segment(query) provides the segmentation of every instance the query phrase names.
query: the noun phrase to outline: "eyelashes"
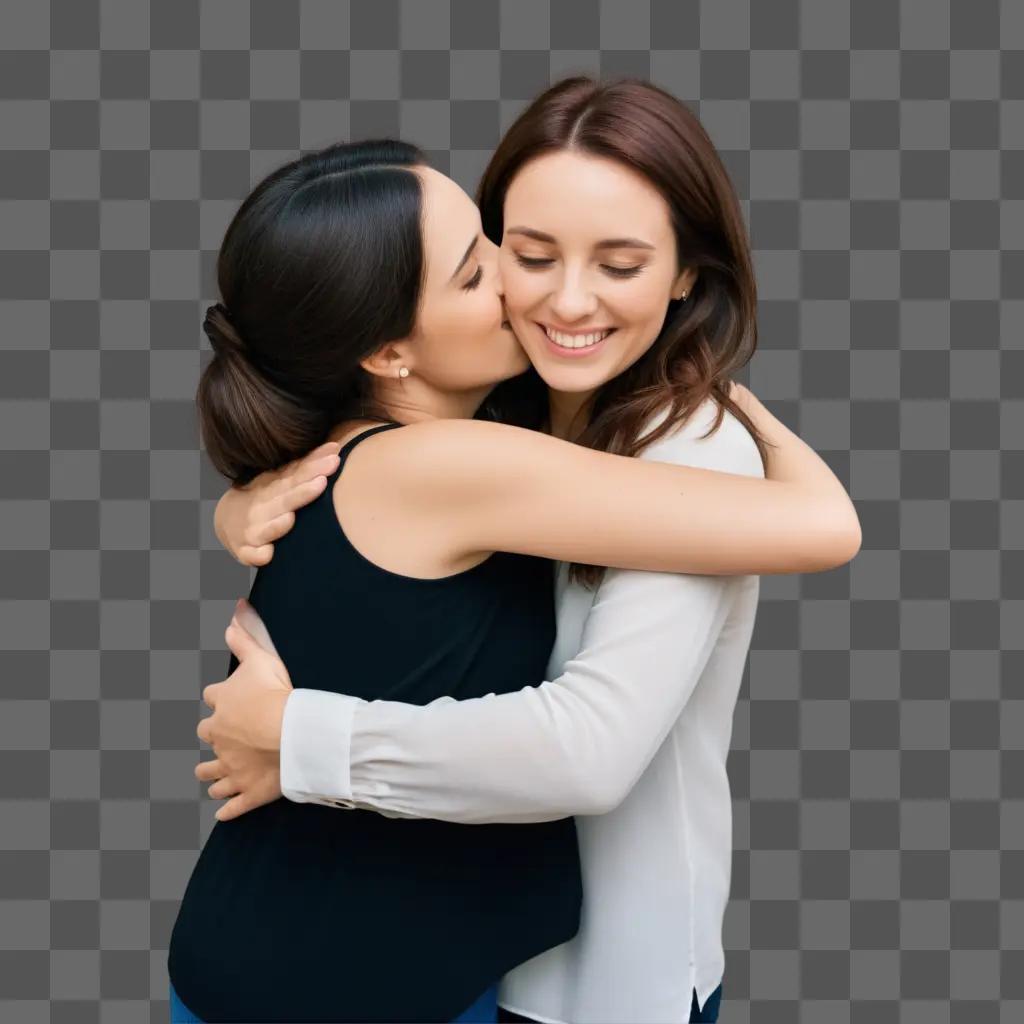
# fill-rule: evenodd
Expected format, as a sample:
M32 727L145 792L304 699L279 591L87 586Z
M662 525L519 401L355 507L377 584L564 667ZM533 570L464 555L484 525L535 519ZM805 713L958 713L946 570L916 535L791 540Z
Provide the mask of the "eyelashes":
M633 278L645 269L644 265L625 268L601 264L601 268L613 277L622 278ZM542 270L555 261L550 258L533 258L514 254L518 264L526 269Z
M514 253L517 263L521 266L528 269L539 269L545 267L554 261L549 258L530 258Z
M601 269L613 277L623 279L632 278L640 274L645 268L645 264L626 268L601 264ZM555 261L550 258L533 258L514 254L519 265L527 269L543 270ZM461 288L466 291L474 290L479 286L483 275L483 266L479 265L473 276Z
M479 265L474 275L466 284L462 286L463 290L473 290L479 285L482 278L483 269L482 265Z

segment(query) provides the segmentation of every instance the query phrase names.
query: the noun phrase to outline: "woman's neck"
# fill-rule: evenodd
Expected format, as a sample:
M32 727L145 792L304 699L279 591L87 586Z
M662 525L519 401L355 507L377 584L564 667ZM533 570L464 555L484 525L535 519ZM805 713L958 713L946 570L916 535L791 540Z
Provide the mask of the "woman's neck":
M564 440L575 441L585 429L589 420L589 413L596 391L580 392L561 392L549 388L549 432L554 436Z
M462 392L439 393L427 390L419 390L417 394L402 393L398 388L380 387L374 396L375 403L385 416L394 421L404 424L441 419L472 419L494 386L490 385L483 388ZM353 424L367 418L364 416L352 416L332 427L327 440L338 440L349 435Z
M412 386L401 387L388 384L379 388L376 397L381 407L385 409L391 418L403 423L409 423L439 419L472 419L484 401L493 389L494 385L463 391L441 392L428 387Z

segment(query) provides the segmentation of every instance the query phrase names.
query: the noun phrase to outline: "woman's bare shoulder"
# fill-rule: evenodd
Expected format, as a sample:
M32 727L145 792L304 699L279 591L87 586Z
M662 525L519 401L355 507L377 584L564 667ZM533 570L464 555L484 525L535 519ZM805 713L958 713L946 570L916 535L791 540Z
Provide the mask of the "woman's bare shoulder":
M457 466L461 461L482 459L534 447L539 443L553 440L547 435L528 429L482 420L448 418L419 421L408 424L401 429L383 432L373 439L383 456L403 462L427 463L438 469L449 463Z
M359 459L361 477L387 487L394 494L415 494L426 490L435 495L444 491L443 484L452 483L463 493L497 464L515 464L517 458L536 451L536 445L555 440L539 432L489 421L453 418L425 420L404 425L401 429L381 431L358 446L373 451L373 458Z

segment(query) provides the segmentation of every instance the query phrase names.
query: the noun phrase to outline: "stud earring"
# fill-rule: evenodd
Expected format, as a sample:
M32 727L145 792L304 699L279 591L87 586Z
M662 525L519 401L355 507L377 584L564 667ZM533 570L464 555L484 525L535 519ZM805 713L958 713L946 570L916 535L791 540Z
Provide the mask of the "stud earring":
M409 376L409 368L402 366L399 371L399 375L401 378L405 378Z

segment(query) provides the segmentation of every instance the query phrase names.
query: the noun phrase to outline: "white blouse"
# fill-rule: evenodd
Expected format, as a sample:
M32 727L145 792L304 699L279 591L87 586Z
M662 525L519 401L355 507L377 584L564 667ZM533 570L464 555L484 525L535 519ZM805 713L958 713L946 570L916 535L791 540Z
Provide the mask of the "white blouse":
M546 681L514 692L464 700L442 697L425 706L356 698L326 691L296 688L286 701L281 738L281 791L292 801L372 809L393 817L424 817L468 823L548 821L576 814L585 896L576 937L519 965L503 977L498 1002L508 1009L550 1024L638 1021L679 1023L689 1020L693 988L702 1006L724 977L722 924L729 893L732 847L731 797L726 769L735 706L755 620L760 577L694 575L609 569L596 592L567 582L567 565L557 564L557 636ZM727 411L717 432L701 440L717 409L709 399L680 430L652 445L639 457L763 477L760 455L748 431Z

